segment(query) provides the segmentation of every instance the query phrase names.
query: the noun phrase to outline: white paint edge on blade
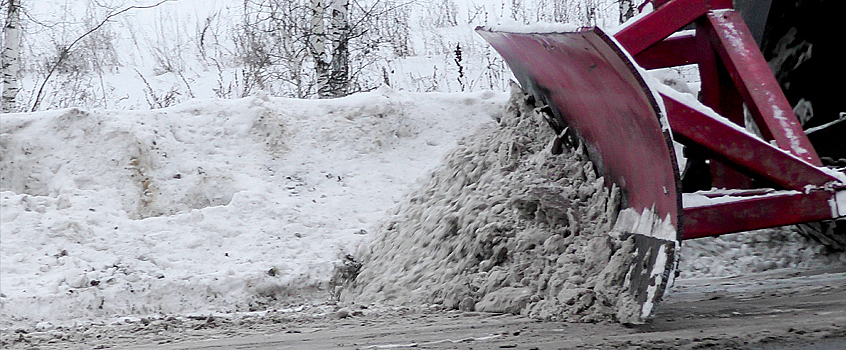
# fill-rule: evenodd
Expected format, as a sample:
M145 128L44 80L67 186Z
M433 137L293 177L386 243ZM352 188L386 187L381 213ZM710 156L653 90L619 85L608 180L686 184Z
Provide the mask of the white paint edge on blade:
M613 231L622 233L625 232L638 234L670 241L677 241L677 232L668 213L663 220L650 209L645 209L639 214L634 208L627 208L620 211L614 226Z
M666 246L662 245L659 249L653 269L650 272L650 279L655 278L654 283L649 285L647 288L647 296L646 300L642 306L641 313L641 317L645 319L650 316L655 305L653 301L659 285L661 285L664 273L665 273L667 260ZM669 289L671 283L668 283L666 289Z

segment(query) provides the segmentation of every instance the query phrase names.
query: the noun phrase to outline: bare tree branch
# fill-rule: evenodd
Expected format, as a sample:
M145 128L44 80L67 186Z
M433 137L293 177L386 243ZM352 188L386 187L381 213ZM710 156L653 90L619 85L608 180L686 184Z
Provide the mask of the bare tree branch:
M35 100L29 112L35 112L39 107L45 86L55 71L68 56L72 48L83 39L103 26L113 18L128 11L136 9L147 9L157 7L167 2L176 1L174 0L160 0L159 2L149 5L136 5L130 6L107 15L96 25L78 37L68 45L60 49L59 56L49 70L48 73L41 84L35 97Z

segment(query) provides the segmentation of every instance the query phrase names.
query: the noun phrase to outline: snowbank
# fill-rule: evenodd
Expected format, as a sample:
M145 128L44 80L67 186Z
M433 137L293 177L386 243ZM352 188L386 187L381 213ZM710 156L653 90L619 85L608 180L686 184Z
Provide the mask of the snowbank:
M340 294L343 301L360 304L417 305L439 304L448 309L514 313L542 319L587 322L614 320L628 322L633 321L625 293L620 290L632 258L631 241L614 232L624 212L618 212L618 194L607 189L584 154L578 148L556 156L549 151L555 133L517 95L513 95L510 107L496 126L490 126L463 141L434 173L376 228L373 244L359 253L362 265L358 274ZM758 272L781 268L806 268L846 263L846 253L833 254L788 227L683 242L680 269L682 277L725 276ZM668 227L658 230L646 219L647 232L665 231L675 236L675 229Z
M466 309L479 303L504 310L510 305L496 300L518 300L517 306L536 317L581 320L607 319L608 313L586 276L608 260L620 243L589 235L577 239L573 232L599 233L607 230L609 192L592 175L591 166L572 152L562 163L552 163L544 150L550 131L526 124L499 139L488 138L496 120L504 121L505 93L415 94L382 90L335 100L309 101L256 96L244 99L193 101L158 111L73 110L0 115L0 328L99 322L115 317L261 310L328 297L334 267L344 263L344 255L368 249L372 234L421 225L444 237L472 228L482 232L453 246L444 246L439 255L425 256L425 235L396 249L397 261L384 260L385 275L366 265L360 275L386 287L362 297L360 301L431 302ZM778 268L799 268L846 263L846 253L832 254L787 227L684 242L681 255L681 277L734 275ZM480 126L488 132L465 140L451 158L404 200L403 195L464 137ZM483 175L486 166L507 170L511 177ZM445 284L458 275L469 277L470 284ZM518 262L508 268L497 266L505 256ZM555 201L564 200L573 210L561 209ZM548 260L545 254L565 254L565 258ZM485 178L491 188L478 187L479 178ZM393 249L384 241L373 251ZM482 251L470 246L482 241Z
M337 100L313 101L275 98L263 95L237 100L192 101L168 109L136 112L70 109L40 113L3 115L0 130L0 193L2 208L2 248L0 252L0 327L49 321L55 324L100 320L116 316L261 310L268 304L325 297L334 265L368 238L367 231L416 179L435 166L456 140L497 117L507 95L489 92L466 94L407 94L384 89Z
M628 322L642 322L629 313L640 308L624 296L623 286L634 249L633 238L610 234L619 208L619 191L606 189L603 178L598 178L582 146L557 155L550 151L555 135L551 127L526 103L521 90L514 86L510 105L497 126L490 126L461 142L426 183L414 192L377 228L372 246L361 252L361 272L341 295L343 301L366 304L373 302L406 305L440 304L449 309L525 314L542 319L594 322L613 319Z

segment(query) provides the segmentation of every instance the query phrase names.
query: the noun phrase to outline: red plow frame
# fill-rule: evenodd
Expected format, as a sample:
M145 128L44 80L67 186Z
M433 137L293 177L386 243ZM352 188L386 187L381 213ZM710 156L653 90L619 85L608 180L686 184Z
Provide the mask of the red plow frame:
M621 211L613 230L634 241L635 250L621 290L622 309L634 311L617 314L619 322L639 324L649 320L675 274L680 241L756 229L846 217L846 174L824 167L739 13L732 9L732 0L651 0L652 9L632 20L612 37L594 27L575 30L563 26L561 31L532 32L533 28L495 29L477 28L477 32L500 53L526 92L532 94L552 127L562 137L580 140L606 185L621 189ZM701 86L700 97L680 93L661 83L643 70L688 65L698 64ZM706 191L684 193L673 138L691 154L686 161L707 165ZM760 131L761 138L745 130L746 108Z
M583 82L591 78L601 84L626 78L612 77L601 68L621 71L611 60L575 73L580 67L575 55L581 45L590 52L608 50L585 33L602 33L594 28L570 33L518 33L479 31L503 56L523 85L552 107L564 125L576 124L577 133L590 145L596 145L600 167L611 173L611 181L627 191L630 199L647 198L643 203L625 203L640 211L656 205L660 215L678 216L678 239L682 240L835 218L846 216L846 175L824 168L739 13L732 9L732 0L651 0L653 9L627 25L614 35L616 42L641 68L652 69L698 64L701 84L700 102L690 101L668 89L658 90L664 109L655 113L659 120L665 114L675 140L708 158L711 186L722 190L681 195L680 183L673 190L665 164L676 162L664 160L664 166L633 164L667 156L651 150L639 150L641 157L623 154L628 151L601 146L618 142L656 144L655 125L643 136L642 123L654 123L648 118L622 117L612 123L583 130L579 125L599 115L605 119L614 112L604 111L597 100L611 101L618 106L645 106L650 103L637 94L603 87L604 91ZM677 214L655 192L677 192L683 204ZM744 130L744 106L748 109L763 138L759 138ZM609 124L634 123L625 127L629 133L639 134L640 140L622 136ZM572 111L579 101L594 101L592 111ZM663 181L661 185L626 185L626 181ZM582 81L581 85L556 82L563 75L568 80ZM532 44L550 52L549 56L538 55ZM617 47L606 39L611 50ZM574 40L578 34L586 39Z
M722 203L684 207L680 228L682 240L741 231L835 218L846 215L843 177L822 167L820 161L739 13L732 9L732 0L654 0L655 10L618 32L615 37L643 68L652 69L697 63L700 72L702 103L737 125L744 125L744 103L761 132L763 140L725 124L687 104L662 93L674 137L682 143L706 150L710 158L712 185L717 188L736 189L733 200ZM784 190L763 195L757 190L741 191L755 187L753 180L764 180ZM691 23L695 26L695 31L669 36Z

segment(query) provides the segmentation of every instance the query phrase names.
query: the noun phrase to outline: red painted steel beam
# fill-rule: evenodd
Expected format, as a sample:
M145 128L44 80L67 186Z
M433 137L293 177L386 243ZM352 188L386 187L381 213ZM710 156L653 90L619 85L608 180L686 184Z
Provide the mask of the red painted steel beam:
M635 56L707 13L710 9L731 8L731 1L717 0L671 0L659 5L650 13L624 28L615 34L615 38L631 55Z
M807 194L796 192L787 194L758 197L732 202L699 207L684 208L682 217L681 230L681 239L685 240L764 228L775 227L806 222L818 221L832 218L832 210L829 203L834 194L824 191L817 191Z
M801 191L808 185L821 187L837 179L808 163L760 139L729 125L727 120L719 120L665 94L661 94L665 104L670 125L674 133L682 142L689 141L710 151L722 161L729 163L740 169L745 169L784 188Z
M671 37L658 42L651 46L634 57L638 64L645 69L654 69L672 67L698 63L703 58L700 51L697 47L698 42L694 34L690 33Z
M713 6L717 6L714 8L728 8L732 7L732 0L710 0L711 5ZM670 1L671 0L651 0L648 2L651 2L654 8L657 8L661 6Z
M696 20L696 43L702 57L698 65L700 74L701 90L701 102L739 126L745 126L743 99L734 84L725 66L712 46L708 31L702 28L710 25L705 17ZM751 179L740 172L717 160L711 158L710 167L712 186L718 188L749 188L753 186Z
M739 13L733 10L712 11L706 15L711 26L704 26L712 40L712 44L718 53L760 129L767 139L773 138L779 147L814 165L820 166L821 162L793 112L792 108L780 88L769 66L763 57Z
M699 64L701 87L701 100L703 104L709 107L722 116L741 126L744 124L743 98L737 90L728 69L718 56L711 43L712 35L708 35L710 24L704 18L697 21L697 29L696 38L701 57Z

